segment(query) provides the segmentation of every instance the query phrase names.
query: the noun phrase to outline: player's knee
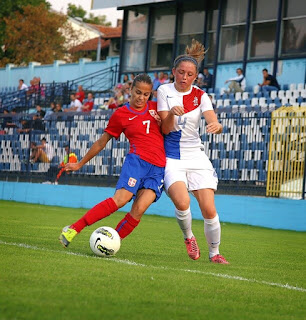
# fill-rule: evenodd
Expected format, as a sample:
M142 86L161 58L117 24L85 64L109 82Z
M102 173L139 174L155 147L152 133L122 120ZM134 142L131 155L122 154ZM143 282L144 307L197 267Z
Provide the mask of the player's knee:
M190 202L184 199L178 199L175 201L175 205L176 209L183 211L187 210L189 208L190 204Z
M113 197L113 199L116 204L118 208L121 208L131 200L131 198L124 197L124 198Z
M211 208L207 207L209 208L205 208L203 214L204 218L207 219L213 219L217 216L217 212L215 208L216 207Z
M132 199L133 195L133 194L123 189L118 189L120 190L117 190L112 198L118 207L119 208L123 207L126 204Z
M148 206L146 204L136 201L133 204L132 208L130 212L130 213L135 219L140 220L142 216L146 210Z

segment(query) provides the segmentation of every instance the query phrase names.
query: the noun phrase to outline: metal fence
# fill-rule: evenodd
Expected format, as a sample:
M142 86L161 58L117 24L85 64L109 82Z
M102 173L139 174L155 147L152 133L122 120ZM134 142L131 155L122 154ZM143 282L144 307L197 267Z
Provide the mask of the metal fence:
M284 107L277 110L272 113L271 133L267 186L267 196L282 197L286 197L296 199L305 199L305 166L306 144L306 107Z

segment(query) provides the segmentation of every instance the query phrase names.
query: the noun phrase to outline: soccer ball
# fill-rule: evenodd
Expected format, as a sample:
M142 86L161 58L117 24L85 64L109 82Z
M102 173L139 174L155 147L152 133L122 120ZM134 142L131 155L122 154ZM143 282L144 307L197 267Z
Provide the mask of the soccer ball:
M121 243L121 240L119 235L116 230L112 228L107 226L104 226L97 229L91 234L90 241L90 247L91 249L96 255L101 256L110 256L114 255L119 251Z

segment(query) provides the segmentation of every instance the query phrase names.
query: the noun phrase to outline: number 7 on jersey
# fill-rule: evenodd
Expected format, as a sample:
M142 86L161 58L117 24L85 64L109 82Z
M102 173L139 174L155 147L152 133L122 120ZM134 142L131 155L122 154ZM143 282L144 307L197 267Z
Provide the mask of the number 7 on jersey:
M146 134L149 134L150 122L150 120L145 120L147 121L143 121L143 125L144 125L148 126L146 128Z

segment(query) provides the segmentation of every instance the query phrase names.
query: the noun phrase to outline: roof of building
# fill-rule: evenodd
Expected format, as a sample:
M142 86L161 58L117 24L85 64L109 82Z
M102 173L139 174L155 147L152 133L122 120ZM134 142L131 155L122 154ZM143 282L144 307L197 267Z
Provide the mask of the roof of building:
M92 3L92 9L102 9L116 7L123 7L137 5L147 4L152 3L156 3L168 1L175 1L173 0L93 0Z
M96 29L103 34L103 38L108 39L116 38L120 38L122 33L122 28L121 26L117 27L111 27L99 25L93 24L88 24L92 27Z
M99 37L97 37L92 39L91 39L84 42L70 49L70 52L75 53L73 52L86 51L90 51L97 50L98 45L98 41ZM110 40L101 39L101 49L104 49L110 46Z

